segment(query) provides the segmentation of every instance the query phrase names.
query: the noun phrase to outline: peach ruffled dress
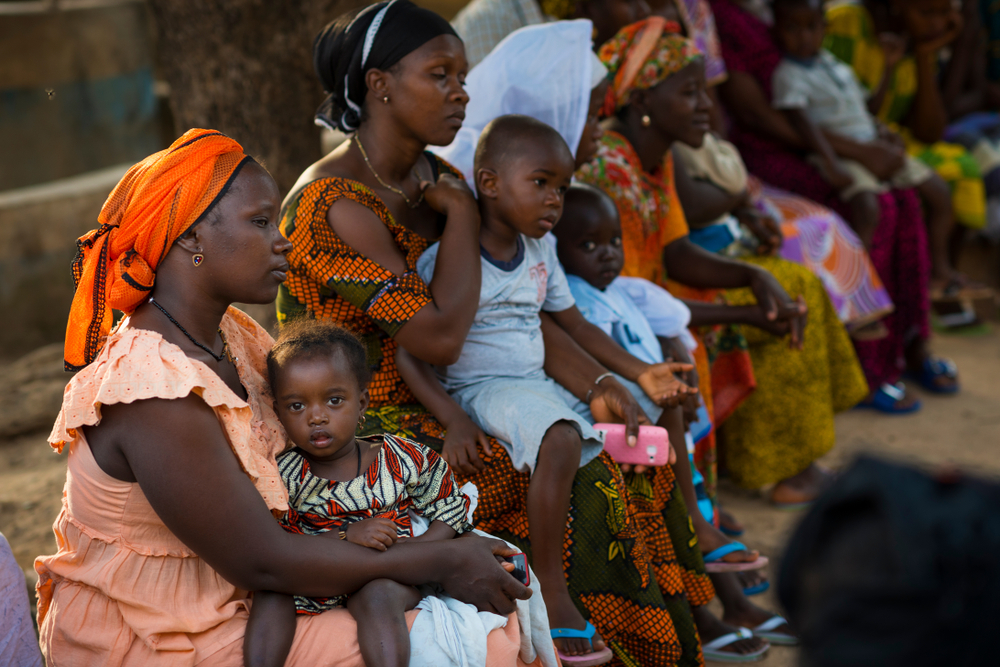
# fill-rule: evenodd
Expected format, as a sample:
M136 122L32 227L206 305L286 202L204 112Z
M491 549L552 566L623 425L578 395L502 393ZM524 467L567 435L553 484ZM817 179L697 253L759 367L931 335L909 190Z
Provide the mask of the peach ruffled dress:
M98 358L75 376L66 389L63 406L48 441L60 452L68 449L68 469L62 509L54 525L58 552L36 559L39 630L48 667L196 665L243 666L243 638L251 602L249 592L232 586L171 533L149 504L138 484L120 481L104 473L94 459L80 427L99 424L101 406L152 398L174 399L196 392L213 408L237 458L270 509L278 515L287 509L287 495L276 468L275 455L285 447L284 435L271 407L265 372L265 357L273 342L269 335L247 315L231 307L221 324L249 400L241 400L208 366L193 360L153 331L125 328L109 336ZM286 665L362 667L355 623L349 612L342 608L314 616L299 616L295 640ZM518 658L519 639L517 619L512 614L505 628L489 634L490 665L523 665ZM406 614L410 626L418 612Z

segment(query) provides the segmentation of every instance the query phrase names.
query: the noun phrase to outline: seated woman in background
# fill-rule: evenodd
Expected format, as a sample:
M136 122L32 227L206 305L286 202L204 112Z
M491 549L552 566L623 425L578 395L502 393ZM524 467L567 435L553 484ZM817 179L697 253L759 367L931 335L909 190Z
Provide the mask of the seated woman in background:
M919 198L913 190L891 190L878 196L880 219L872 241L871 258L896 310L883 321L890 334L879 340L854 342L870 390L864 405L889 413L909 412L919 408L919 402L898 381L906 369L926 387L947 389L956 385L953 369L948 362L932 357L926 344L929 337L929 298L930 260ZM767 178L770 183L796 192L848 216L846 204L813 166L796 152L803 149L799 136L785 116L771 106L771 81L782 56L774 41L770 26L756 12L760 5L746 0L712 0L712 5L730 78L720 86L720 95L734 121L731 136L751 172ZM891 147L877 141L860 145L853 157L877 174L898 169L903 155L892 156Z
M658 16L626 28L599 53L616 77L606 110L611 115L596 158L578 171L579 178L604 190L616 200L622 220L625 274L647 278L679 290L682 285L699 290L750 288L730 295L735 303L757 304L759 316L746 322L769 332L751 350L759 384L755 394L736 411L746 411L737 432L755 434L741 447L727 449L727 461L736 481L751 488L777 483L772 497L778 502L798 502L814 498L828 478L812 463L834 445L832 415L863 398L861 375L846 335L817 279L803 267L771 258L755 258L756 266L709 254L688 241L686 220L675 191L670 147L680 139L697 146L707 129L709 102L704 90L703 60L691 43L680 36L662 34L654 51L629 50L645 29L662 31L665 24ZM644 74L628 82L620 73L639 70ZM783 390L787 385L805 388L793 397ZM800 298L792 300L780 280L785 280ZM790 333L794 353L788 354L785 336ZM806 301L812 311L803 333ZM647 61L644 67L630 61L635 57ZM745 409L755 399L756 410ZM642 44L655 43L647 35ZM777 280L771 269L783 277Z
M486 611L508 614L530 594L494 558L515 552L501 541L472 536L440 543L402 544L380 553L344 541L287 533L274 518L288 511L288 498L274 459L286 446L266 380L265 358L273 340L258 324L230 304L272 302L287 271L290 245L278 231L278 189L271 176L234 141L211 130L190 130L166 149L135 165L121 180L101 210L100 228L83 237L74 269L77 286L66 335L66 367L79 371L68 386L49 443L69 456L64 506L54 525L59 551L36 561L40 640L49 665L244 665L243 644L253 589L311 596L348 595L373 580L388 578L410 585L438 582L452 595ZM336 610L297 618L286 665L362 667L356 632L350 612ZM491 664L518 665L520 638L511 629L490 634ZM114 309L127 316L111 333Z
M870 326L892 311L892 302L860 240L839 215L817 203L767 184L748 174L738 150L725 139L726 123L716 90L729 78L709 0L660 0L660 4L654 3L654 13L670 20L680 20L705 57L707 91L712 101L712 132L706 134L704 144L696 149L679 142L673 149L675 159L695 181L706 181L731 195L721 209L716 205L701 206L702 198L681 194L694 242L699 242L693 230L706 228L712 239L718 239L720 221L735 230L732 249L741 254L775 254L808 267L822 280L836 311L853 336L862 338L885 333L884 325ZM712 247L716 250L720 242L715 240Z
M615 79L604 112L609 116L596 158L578 170L578 178L607 192L616 201L622 225L626 275L645 278L677 290L681 284L700 290L747 288L730 294L734 303L757 306L752 318L738 308L731 315L760 328L750 349L759 383L756 392L737 411L743 415L733 430L740 438L727 447L727 461L735 481L752 489L773 483L772 499L782 504L813 500L827 484L830 476L814 463L834 445L833 414L854 404L864 396L864 382L846 334L817 279L803 267L771 258L757 260L760 266L729 260L703 251L687 239L687 225L674 188L671 146L681 139L697 146L708 127L709 101L704 89L703 59L690 40L665 33L666 21L654 16L622 30L598 52ZM793 301L781 280L799 297ZM769 272L771 267L780 273L781 281ZM806 302L812 312L805 323ZM789 385L800 389L792 395L787 391Z
M480 493L473 524L528 550L531 546L526 507L529 475L515 470L505 449L482 433L463 412L442 424L420 405L400 376L396 361L397 346L427 363L448 365L458 358L477 309L481 282L478 210L470 191L450 166L424 150L428 145L449 145L460 128L468 99L463 84L467 70L463 46L444 20L403 0L395 1L377 26L373 17L387 6L383 2L332 23L317 39L313 63L330 97L318 118L354 136L306 170L283 204L282 230L295 245L289 256L290 273L277 298L280 320L303 313L336 322L357 332L365 343L373 370L366 424L360 435L391 431L440 451L446 440L473 447L474 456L454 468L461 484L471 478ZM646 533L618 467L604 452L576 472L572 489L565 569L568 591L582 617L593 624L621 662L667 666L697 659L701 647L688 609L706 603L715 595L687 523L670 524L686 537L653 553L648 547L670 534L661 517L659 533ZM639 408L631 394L556 326L543 320L547 373L607 421L625 421L635 433ZM435 241L439 242L439 258L429 285L416 272L417 258ZM362 59L365 40L371 44L367 59Z

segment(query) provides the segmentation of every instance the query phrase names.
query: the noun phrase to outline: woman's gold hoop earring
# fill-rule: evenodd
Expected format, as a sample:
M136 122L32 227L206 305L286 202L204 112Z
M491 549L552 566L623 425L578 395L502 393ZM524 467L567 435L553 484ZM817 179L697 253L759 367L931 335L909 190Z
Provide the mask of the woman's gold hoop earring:
M384 96L382 99L382 100L384 104L388 104L389 100L388 96Z
M644 114L641 118L641 123L643 127L650 127L651 125L651 119L649 115L648 114Z
M204 255L200 253L197 253L192 256L192 262L195 267L200 266L204 259Z
M365 425L366 419L366 415L362 414L359 420L359 427L363 427Z

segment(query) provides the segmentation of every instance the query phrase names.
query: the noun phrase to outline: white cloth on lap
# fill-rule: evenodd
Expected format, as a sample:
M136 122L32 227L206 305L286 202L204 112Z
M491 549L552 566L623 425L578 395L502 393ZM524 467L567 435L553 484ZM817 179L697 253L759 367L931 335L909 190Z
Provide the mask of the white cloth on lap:
M486 639L489 632L506 626L508 618L487 612L477 612L474 606L460 602L428 587L420 587L424 597L417 607L420 611L410 631L411 655L409 667L440 667L444 665L463 667L484 665L486 660ZM521 645L519 656L523 662L529 664L540 658L543 667L558 667L550 633L546 608L534 574L529 568L531 599L517 601L517 615L520 631ZM482 536L497 539L486 533L476 530Z
M14 558L9 544L4 536L0 532L0 667L43 667L43 661L31 618L24 574Z

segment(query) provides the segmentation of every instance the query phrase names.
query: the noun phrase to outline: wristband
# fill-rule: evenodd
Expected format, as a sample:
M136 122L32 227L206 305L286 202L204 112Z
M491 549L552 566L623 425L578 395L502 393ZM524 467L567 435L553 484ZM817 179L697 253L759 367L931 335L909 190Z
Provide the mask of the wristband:
M347 538L347 530L348 524L344 524L346 525L342 525L339 529L339 539L342 540L346 540Z
M610 377L614 377L614 373L610 372L605 372L597 377L593 383L594 387L588 390L584 402L589 405L594 389L598 386L603 379Z

